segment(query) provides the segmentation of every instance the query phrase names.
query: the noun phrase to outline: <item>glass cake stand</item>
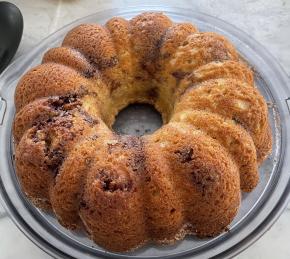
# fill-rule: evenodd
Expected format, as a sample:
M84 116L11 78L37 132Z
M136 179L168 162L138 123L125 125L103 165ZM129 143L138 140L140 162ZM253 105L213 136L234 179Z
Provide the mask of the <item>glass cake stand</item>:
M15 61L0 77L0 166L1 170L0 181L0 200L14 222L25 235L41 248L54 257L59 258L80 258L84 259L97 257L126 258L172 258L189 256L192 258L231 257L247 247L261 236L275 221L281 213L287 203L290 186L290 159L284 159L290 157L289 140L286 135L290 133L289 108L290 86L287 76L275 59L256 41L232 25L211 16L186 9L164 7L160 6L146 6L121 9L113 9L97 13L78 20L66 26L45 39L29 53ZM253 192L242 195L242 204L238 214L230 226L229 231L211 239L198 239L194 237L188 237L174 245L161 246L149 245L130 253L113 253L105 250L88 239L84 233L69 231L62 227L52 215L44 213L33 206L22 193L16 176L13 161L14 152L11 128L15 113L14 102L14 91L19 78L30 68L40 63L41 58L47 49L60 45L66 33L73 27L82 23L97 23L104 24L110 17L119 16L129 19L142 12L147 10L162 11L176 22L190 22L198 26L201 31L214 31L224 35L232 41L241 55L255 71L255 80L258 88L268 102L270 121L274 138L273 152L260 168L260 183Z

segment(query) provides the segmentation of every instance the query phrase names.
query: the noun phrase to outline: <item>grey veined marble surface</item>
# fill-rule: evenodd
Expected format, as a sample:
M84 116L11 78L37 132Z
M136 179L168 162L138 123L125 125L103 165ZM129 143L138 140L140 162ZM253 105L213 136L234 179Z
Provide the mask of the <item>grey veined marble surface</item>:
M236 26L245 31L267 48L279 61L289 76L290 74L290 0L238 0L234 1L224 0L195 0L159 1L146 1L147 4L159 4L169 6L176 6L184 8L189 8L218 17ZM68 23L76 19L104 9L126 6L134 6L145 3L145 1L136 0L138 1L122 0L118 1L82 0L14 0L10 2L14 2L21 10L24 17L24 35L18 51L16 57L27 52L42 39ZM250 258L253 259L270 259L274 258L281 259L286 259L290 258L290 205L276 223L262 238L249 248L236 257L242 259ZM0 259L28 259L51 258L43 252L30 241L17 229L9 218L2 214L2 209L0 206Z

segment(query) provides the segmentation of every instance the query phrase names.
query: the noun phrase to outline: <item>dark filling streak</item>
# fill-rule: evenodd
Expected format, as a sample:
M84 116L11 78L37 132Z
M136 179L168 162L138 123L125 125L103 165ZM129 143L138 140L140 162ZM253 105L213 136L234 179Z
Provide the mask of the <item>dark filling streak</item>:
M154 47L147 52L147 56L144 59L144 67L143 69L147 71L150 74L152 74L153 71L149 70L151 69L147 69L153 65L151 64L155 64L156 66L156 62L160 56L160 48L162 47L163 41L163 37L157 39L154 45L156 46Z
M158 90L157 88L152 88L148 90L147 93L148 99L154 101L154 102L158 99L159 95Z
M76 94L68 94L68 95L57 97L52 97L48 99L49 106L54 110L57 111L66 111L71 110L79 106L81 103L78 99Z
M89 69L83 72L84 77L89 79L94 77L96 73L96 69Z
M176 78L176 79L180 81L181 80L183 79L191 73L189 72L180 71L176 71L172 73L172 76Z
M98 124L98 120L93 118L92 116L85 111L81 109L80 104L81 106L81 102L78 98L76 94L71 95L63 96L56 98L55 98L50 101L50 105L54 110L58 111L58 116L62 116L61 117L70 115L72 114L72 110L77 109L83 118L83 120L92 126Z
M163 59L167 59L170 58L172 54L171 54L167 52L163 54L162 57Z
M103 169L101 170L100 170L96 176L97 179L100 183L103 191L108 192L123 191L128 192L132 190L133 184L133 183L131 179L121 179L119 175L115 172L107 171Z
M129 165L135 173L136 172L143 172L145 169L145 157L143 152L141 152L143 151L139 152L133 155L133 157L129 159Z
M80 208L86 210L90 209L89 208L87 204L84 200L81 200L79 204Z
M139 138L135 136L117 135L115 133L115 137L117 142L115 143L107 143L109 155L110 153L111 155L115 148L127 149L138 148L140 145L140 138Z
M238 118L234 116L233 115L232 119L234 122L244 128L247 132L251 133L251 131L249 127Z
M143 144L142 140L138 137L136 136L116 135L117 141L119 142L112 144L108 143L108 153L111 154L113 153L115 148L126 149L124 150L134 149L134 151L132 155L128 158L128 162L127 164L130 168L131 166L132 171L140 173L145 171L145 157L143 149Z
M145 162L144 145L143 141L138 137L133 137L131 136L130 140L126 143L128 143L127 146L128 146L135 149L137 151L133 153L133 155L129 161L129 163L132 169L135 173L139 173L144 174L146 170Z
M118 136L118 139L122 145L122 148L127 149L137 148L140 147L141 143L140 137L139 139L137 136L128 136L122 135L124 136L120 135L122 136Z
M81 110L79 111L84 121L88 123L89 124L91 125L89 126L94 126L98 124L100 122L97 119L93 118L90 114L83 110Z
M166 33L163 33L160 39L157 40L156 44L156 48L155 48L159 56L160 52L160 49L164 43L164 41L167 39L165 37Z
M72 118L72 114L69 112L64 112L59 115L59 116L51 118L46 119L48 120L38 122L33 125L36 128L36 132L40 130L44 130L46 128L52 128L52 126L62 127L68 129L70 129L73 125Z
M55 149L50 151L49 152L47 156L49 161L47 164L48 169L52 171L55 176L58 174L60 166L62 165L65 158L63 150L59 149Z
M65 113L65 116L59 117L49 118L48 120L40 122L35 125L35 131L31 138L34 143L37 143L43 141L45 144L43 152L45 157L43 162L46 167L56 176L58 173L59 169L62 164L65 157L65 147L67 143L73 141L76 136L76 132L73 132L71 128L73 127L72 116L70 113ZM53 141L51 133L56 130L54 129L58 129L63 133L61 141L54 147L52 149L52 143Z
M120 82L118 82L113 80L109 80L110 89L110 93L114 92L116 90L121 86Z
M198 188L196 189L202 193L202 197L206 195L206 191L210 189L213 184L217 181L216 176L215 176L208 174L206 175L198 169L192 172L191 173L192 180L195 185Z
M84 173L82 178L81 176L80 191L78 195L77 194L77 199L79 203L79 209L82 209L86 210L90 208L84 200L85 184L85 180ZM94 161L92 157L86 157L85 159L85 163L87 170L91 169L92 165L93 165L93 161Z
M36 120L32 126L35 128L35 132L31 136L32 141L36 143L44 141L44 160L43 162L46 168L51 171L55 175L57 175L60 167L65 159L65 148L69 142L73 141L76 137L78 132L72 129L73 127L73 122L74 110L78 110L83 117L84 121L93 126L99 122L92 118L89 114L84 111L81 111L80 108L81 103L78 98L77 94L70 94L64 96L56 97L52 97L48 98L48 105L53 111L50 116L42 117L42 120ZM58 130L62 134L60 139L56 146L51 147L52 143L52 132ZM79 131L80 134L83 129L82 127Z
M181 161L181 163L187 163L191 161L192 161L193 149L191 148L186 149L186 148L184 149L175 151L174 153L178 155L180 157Z
M218 41L214 41L210 44L209 49L211 52L211 59L208 61L219 61L228 60L230 57L227 49L223 43L224 42Z
M117 65L118 63L119 62L117 57L116 56L112 57L109 59L104 59L100 58L96 59L91 56L89 56L87 57L91 65L101 70L108 69L106 68L111 68Z
M175 77L176 81L176 87L178 87L181 81L182 80L186 78L187 79L189 78L191 74L190 72L176 71L172 73L172 76ZM181 95L182 95L191 87L187 87L187 88L182 90Z

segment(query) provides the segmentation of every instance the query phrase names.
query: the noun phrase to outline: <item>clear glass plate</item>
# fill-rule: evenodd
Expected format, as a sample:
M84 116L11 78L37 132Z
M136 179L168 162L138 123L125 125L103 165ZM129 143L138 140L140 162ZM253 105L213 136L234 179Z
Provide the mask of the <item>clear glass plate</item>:
M166 258L184 256L203 258L216 257L231 257L248 246L265 232L279 216L286 204L290 187L289 160L284 158L290 156L287 134L290 130L289 123L289 109L286 102L290 96L288 78L275 59L258 43L250 37L233 26L216 18L189 10L156 6L145 6L135 8L115 9L103 11L76 21L61 29L44 40L29 53L15 61L0 77L0 166L1 170L0 181L0 199L17 226L37 245L54 257L69 258L90 258L99 257ZM35 208L23 195L16 177L13 162L13 148L11 128L15 113L14 102L14 91L19 78L30 68L40 63L44 52L53 47L60 45L66 33L73 27L82 23L97 23L104 24L110 17L119 16L129 19L142 12L147 10L162 11L177 22L190 22L198 26L201 31L214 31L224 35L230 39L236 47L241 55L254 68L256 85L269 104L269 112L274 141L273 152L260 168L260 182L256 189L248 194L243 194L242 205L238 214L230 227L230 231L210 239L198 239L194 237L188 237L172 246L158 246L150 245L130 253L112 253L105 250L95 244L82 233L72 232L67 230L60 226L54 217Z

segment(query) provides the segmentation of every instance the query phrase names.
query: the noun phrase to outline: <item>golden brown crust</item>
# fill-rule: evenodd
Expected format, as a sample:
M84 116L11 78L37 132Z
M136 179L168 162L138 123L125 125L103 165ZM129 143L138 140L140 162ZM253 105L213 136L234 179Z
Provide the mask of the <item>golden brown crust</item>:
M37 66L29 71L22 77L17 86L15 97L16 110L18 111L28 103L33 101L38 98L49 96L54 96L72 94L76 93L79 94L83 94L90 91L91 86L91 82L86 79L73 69L59 64L53 63L48 63Z
M246 129L251 134L257 150L257 156L258 162L261 158L261 152L264 153L270 145L271 141L271 137L267 133L269 129L268 126L268 112L266 102L257 90L248 84L238 80L224 78L222 79L215 79L206 81L190 89L184 94L176 105L175 112L183 111L187 109L204 110L219 114L224 117L232 120Z
M175 71L172 70L171 73L178 72L191 72L198 67L206 64L212 62L218 62L229 60L238 60L238 55L232 44L228 40L222 36L215 33L207 32L201 32L197 33L190 34L182 44L177 50L174 55L170 63L170 68L173 69L175 68Z
M18 143L25 132L25 131L39 123L47 121L62 114L69 113L75 109L81 107L81 101L74 95L66 95L64 96L60 96L41 98L36 100L32 102L27 105L17 113L14 122L13 132L16 143Z
M160 74L155 72L161 70L166 66L166 65L172 58L174 54L190 34L194 33L198 31L196 27L191 24L187 23L176 23L178 24L174 24L168 28L161 40L160 44L160 48L158 60L156 63L155 67L151 66L152 70L153 70L152 73L155 73L158 80L158 74Z
M96 160L88 174L81 203L80 214L88 232L93 240L108 249L116 251L122 251L126 248L134 248L143 243L147 236L145 224L146 220L143 208L142 169L142 143L135 137L114 137L103 142L97 143L96 148ZM107 241L110 236L110 242Z
M44 54L43 58L42 63L51 63L49 62L61 64L73 68L77 71L81 73L86 77L88 78L93 77L95 72L95 68L90 63L81 53L74 49L66 47L56 47L58 48L53 48L49 50Z
M106 27L110 33L111 38L115 48L118 61L118 63L116 66L108 68L104 71L103 70L103 75L106 77L107 81L110 86L112 95L118 88L124 85L132 85L136 78L146 78L148 77L147 73L143 70L139 64L138 59L134 54L132 50L133 47L130 36L130 24L126 19L116 17L111 19L106 23Z
M96 154L96 142L101 142L106 138L108 138L111 134L110 130L101 122L97 125L95 125L93 129L76 145L71 149L67 156L56 177L54 186L50 190L50 197L52 208L60 223L67 228L74 229L82 226L82 224L79 215L80 202L82 197L83 190L87 175L87 171L91 168Z
M104 248L118 252L132 250L148 242L170 244L191 234L203 237L214 236L224 231L234 218L240 205L240 191L251 191L258 183L258 166L271 151L272 140L267 108L265 101L254 86L253 73L239 58L237 51L226 38L215 33L197 31L196 27L188 23L174 24L165 14L149 12L138 15L129 21L118 17L111 18L105 25L85 24L72 29L66 36L61 47L51 49L45 53L42 64L28 71L19 82L15 94L16 115L13 127L15 142L15 161L17 174L24 192L36 206L53 212L64 227L72 229L78 228L85 229L93 240ZM109 129L118 111L133 102L143 102L152 104L161 112L165 125L152 135L139 137L117 135Z
M239 206L240 200L240 188L239 173L238 169L229 156L225 149L213 139L207 136L202 132L182 123L170 123L149 137L151 143L156 145L156 149L160 149L158 154L154 153L155 156L161 156L168 162L172 172L176 172L174 175L175 192L181 197L185 220L192 225L198 235L203 236L210 236L221 232L232 220ZM156 166L162 166L161 163Z
M215 33L204 32L188 33L185 30L185 34L181 37L182 41L178 45L175 51L171 55L169 60L165 60L156 75L156 79L160 82L160 89L168 89L161 94L166 95L165 99L169 100L173 104L180 95L191 84L184 80L201 67L211 63L218 63L229 61L238 61L238 54L230 42L223 37ZM220 72L213 72L208 75L209 78L217 76ZM202 72L205 78L206 79L205 71Z
M190 34L198 32L198 29L193 25L189 23L177 23L179 24L174 24L170 27L168 29L164 35L162 39L160 50L160 55L162 60L170 58L175 53L177 49L186 39Z
M25 114L23 115L22 126L18 132L21 139L19 143L16 147L16 159L17 173L21 180L22 186L27 195L36 200L44 199L49 201L49 191L54 181L54 177L57 175L62 164L70 150L82 137L87 135L100 121L94 119L84 111L74 104L78 100L69 100L68 102L57 99L50 103L50 110L55 112L45 116L45 119L39 121L36 119L33 123L29 120L34 117L39 118L38 112L42 110L35 110L35 114ZM23 132L27 126L29 128L23 135Z
M65 37L62 45L70 47L76 49L86 56L87 59L100 70L108 68L116 65L118 61L116 56L116 52L113 46L111 38L107 30L103 27L96 24L83 24L71 30Z
M169 121L173 108L177 81L173 76L168 76L166 68L173 57L178 48L184 41L189 35L197 31L196 27L188 23L179 23L175 24L172 24L165 32L159 44L159 52L157 57L156 55L156 62L152 62L147 68L150 73L154 75L154 84L157 84L159 98L158 102L164 104L156 106L165 106L166 112L163 112L163 109L160 109L162 114L167 116L162 116L165 123Z
M44 204L48 204L46 208L50 208L49 189L54 180L54 175L44 167L40 160L43 162L45 160L45 156L42 143L35 143L32 138L35 133L35 129L30 129L26 133L17 147L15 152L16 168L17 175L19 180L21 184L22 189L29 199L37 206L43 207Z
M254 86L253 72L244 64L236 61L228 60L229 61L218 62L214 61L206 64L198 68L191 73L182 78L179 84L178 89L178 94L183 93L185 89L198 83L203 82L210 79L227 78L231 78L239 80L247 83Z
M150 63L155 60L158 56L159 45L165 32L173 23L168 17L161 13L147 12L134 17L130 22L130 33L133 46L133 50L139 58L139 62L144 66L150 66Z
M205 111L197 110L185 110L185 111L175 114L171 121L181 122L192 125L196 129L202 130L204 132L214 139L216 139L221 145L225 147L239 167L240 172L241 190L249 192L258 184L259 176L258 174L256 149L252 139L248 132L239 125L230 120L225 119L217 114Z
M144 183L144 206L147 217L147 227L150 238L156 241L167 241L175 240L176 235L184 225L185 219L183 213L184 209L181 198L176 188L174 171L172 171L167 161L160 152L160 148L150 141L146 141L144 146L144 150L146 167L146 171Z

